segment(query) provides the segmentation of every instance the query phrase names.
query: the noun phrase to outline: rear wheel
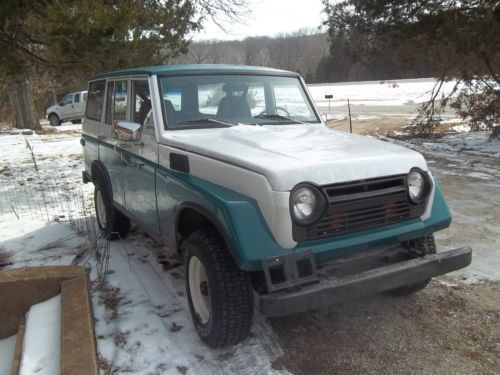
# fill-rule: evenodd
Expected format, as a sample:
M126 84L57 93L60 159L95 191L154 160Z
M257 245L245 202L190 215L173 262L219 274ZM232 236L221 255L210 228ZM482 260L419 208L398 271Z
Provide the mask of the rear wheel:
M53 114L49 115L49 121L52 127L53 126L59 126L61 124L61 120L59 118L56 114Z
M103 183L99 181L95 184L94 197L96 216L97 222L100 229L109 240L113 240L126 237L130 228L130 222L128 218L120 212L113 206L111 197Z
M202 341L207 345L214 348L237 344L246 338L250 332L253 316L253 294L250 279L248 274L238 269L220 236L212 229L194 231L183 244L185 255L186 289L190 310L195 328Z
M410 256L417 258L422 257L428 254L436 254L436 247L434 237L432 234L427 236L414 240L409 241L403 245L408 249ZM394 289L388 291L389 294L397 297L406 296L417 292L423 289L430 283L431 279L427 279L420 282L414 284L408 285Z

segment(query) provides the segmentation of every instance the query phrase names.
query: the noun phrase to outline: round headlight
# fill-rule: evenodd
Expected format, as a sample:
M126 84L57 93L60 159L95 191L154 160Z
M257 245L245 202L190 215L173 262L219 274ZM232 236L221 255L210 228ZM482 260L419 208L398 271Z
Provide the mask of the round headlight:
M292 192L290 200L290 209L294 220L300 224L310 224L318 219L321 214L322 214L325 207L325 200L321 192L313 186L298 186Z
M427 192L427 181L426 177L422 171L414 169L407 175L408 192L410 200L414 203L420 202L425 196Z

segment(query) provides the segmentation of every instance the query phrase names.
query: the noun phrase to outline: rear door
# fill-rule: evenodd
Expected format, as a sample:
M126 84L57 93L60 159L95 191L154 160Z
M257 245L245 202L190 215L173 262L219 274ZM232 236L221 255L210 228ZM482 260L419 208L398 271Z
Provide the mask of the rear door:
M83 118L83 113L85 106L84 108L83 96L81 92L79 92L74 94L72 109L71 118Z

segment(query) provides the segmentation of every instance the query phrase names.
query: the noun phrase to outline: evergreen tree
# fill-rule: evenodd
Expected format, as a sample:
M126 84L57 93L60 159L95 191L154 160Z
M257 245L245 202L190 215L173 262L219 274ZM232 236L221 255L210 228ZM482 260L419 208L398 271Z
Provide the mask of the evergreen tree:
M219 12L238 18L238 6L243 6L246 0L216 0L209 2L202 0L80 0L1 0L0 5L0 47L2 51L0 58L0 79L8 88L15 127L40 128L31 95L30 77L48 73L53 81L78 82L98 72L135 66L159 64L186 50L189 33L201 28L205 17L213 17Z
M492 127L500 122L500 2L489 0L395 0L348 0L332 3L327 0L323 0L324 10L328 17L326 22L332 43L331 48L332 58L336 52L358 55L362 59L373 55L392 56L401 61L409 61L418 69L426 69L426 57L430 59L433 73L439 80L432 94L432 100L421 107L417 122L420 130L431 132L437 122L435 118L437 111L436 99L441 99L440 106L452 105L462 117L469 119L472 126L477 128L481 125ZM458 82L449 97L440 98L442 82L454 79ZM342 35L344 39L343 50L334 45L338 40L338 35ZM390 71L390 65L386 71Z

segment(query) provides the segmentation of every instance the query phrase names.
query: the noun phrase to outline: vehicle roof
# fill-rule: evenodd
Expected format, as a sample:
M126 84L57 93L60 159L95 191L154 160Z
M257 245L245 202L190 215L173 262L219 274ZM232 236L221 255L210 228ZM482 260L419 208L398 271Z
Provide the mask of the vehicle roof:
M183 65L163 65L144 67L140 67L121 70L99 74L89 79L92 80L114 77L138 75L162 75L166 76L183 75L196 75L219 74L241 74L270 75L280 76L299 77L298 73L282 70L264 67L240 65L218 64L187 64Z

